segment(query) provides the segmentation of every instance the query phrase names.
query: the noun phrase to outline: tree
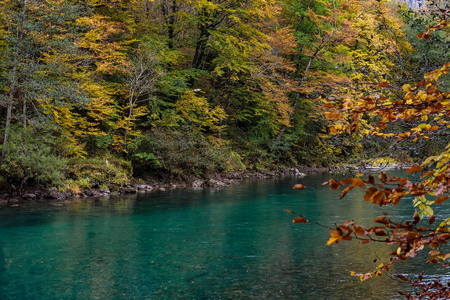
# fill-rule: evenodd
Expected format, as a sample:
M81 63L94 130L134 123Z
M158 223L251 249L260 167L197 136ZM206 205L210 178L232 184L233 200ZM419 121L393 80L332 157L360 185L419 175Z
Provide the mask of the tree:
M136 105L140 102L145 102L152 101L152 92L154 92L155 86L162 72L157 55L152 49L147 49L143 46L135 51L135 55L130 65L126 68L125 72L129 90L128 94L129 110L128 116L126 119L126 124L124 138L124 144L127 149L127 142L131 121L135 118L132 114L136 114L135 109ZM137 113L140 114L145 113L142 109Z
M394 262L403 261L416 257L419 252L429 249L427 263L440 263L447 267L446 259L450 258L449 250L445 248L450 236L450 217L437 222L435 211L449 198L450 178L450 143L439 155L424 158L421 164L413 166L405 171L409 174L421 172L421 182L416 182L409 178L389 177L383 171L378 177L378 183L373 175L368 175L366 179L359 177L345 179L339 182L333 179L326 182L333 191L344 188L340 195L341 199L354 188L366 188L364 200L380 206L396 205L407 195L414 196L413 205L417 208L410 221L396 223L384 215L373 220L377 225L366 229L351 220L330 230L331 237L327 243L329 245L345 240L357 239L362 243L377 242L398 246L397 250L389 253L391 257L389 261L381 263L373 272L363 273L352 272L352 276L357 276L363 281L388 271ZM327 107L337 107L341 110L349 122L343 121L335 131L344 134L351 134L360 130L358 120L376 115L376 122L368 125L371 134L387 138L391 137L397 140L411 139L413 141L432 139L447 131L450 114L450 92L440 89L439 79L450 72L450 61L441 67L425 74L423 80L415 83L402 85L402 97L373 95L366 96L353 103L335 103L327 102ZM414 282L402 275L397 275L400 279L422 289L416 294L400 293L410 299L424 298L431 299L441 299L450 297L450 287L437 280L430 283L421 283L422 275ZM419 125L408 131L399 133L387 132L389 128L386 124L402 121L411 122L416 120L422 121ZM439 23L428 27L428 31L417 36L421 39L429 39L433 32L440 30L448 33L450 22L444 17ZM301 215L293 220L294 223L305 223L309 221ZM381 82L377 87L382 88L388 86L388 82ZM339 113L336 119L342 120L344 115ZM428 218L428 224L423 224L423 218Z
M0 95L6 108L2 156L4 160L10 131L10 127L13 122L21 122L25 128L28 125L50 132L64 131L59 137L65 136L69 138L54 139L54 143L59 145L61 153L69 155L80 155L82 151L78 143L72 137L81 131L75 130L83 124L75 110L80 109L88 100L80 86L78 71L80 71L80 62L75 43L78 27L73 23L80 14L80 7L68 1L57 2L49 0L45 1L25 0L23 1L3 1L0 24L3 32L4 52L1 62L1 72L0 77L3 87Z

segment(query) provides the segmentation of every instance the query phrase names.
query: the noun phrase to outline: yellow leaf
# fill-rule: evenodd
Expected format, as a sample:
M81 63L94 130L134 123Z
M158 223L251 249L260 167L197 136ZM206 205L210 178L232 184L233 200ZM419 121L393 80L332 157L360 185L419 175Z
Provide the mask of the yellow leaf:
M409 84L405 84L404 86L403 84L402 90L406 92L410 91L411 89L411 85Z

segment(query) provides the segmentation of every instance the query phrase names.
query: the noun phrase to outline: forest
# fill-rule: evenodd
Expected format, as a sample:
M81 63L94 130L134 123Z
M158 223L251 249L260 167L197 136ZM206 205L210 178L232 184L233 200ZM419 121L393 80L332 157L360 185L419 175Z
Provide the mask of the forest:
M109 188L126 185L133 178L146 179L150 178L186 180L218 174L280 169L295 166L330 166L342 164L413 162L436 154L446 146L448 139L445 128L436 129L432 138L413 140L414 136L405 132L420 125L420 121L405 119L389 123L397 118L392 111L362 118L347 126L352 116L339 113L355 106L360 99L375 96L382 99L402 97L407 93L406 84L422 80L423 76L450 61L448 27L423 37L428 27L449 18L448 2L443 1L427 2L425 9L411 9L402 1L367 0L120 0L0 0L0 65L1 189L19 189L29 186L56 187L77 193L94 185ZM438 78L441 90L446 91L450 86L449 76L443 75ZM373 134L370 124L381 118L386 120L383 127ZM342 108L332 110L338 102ZM424 109L422 120L428 118Z

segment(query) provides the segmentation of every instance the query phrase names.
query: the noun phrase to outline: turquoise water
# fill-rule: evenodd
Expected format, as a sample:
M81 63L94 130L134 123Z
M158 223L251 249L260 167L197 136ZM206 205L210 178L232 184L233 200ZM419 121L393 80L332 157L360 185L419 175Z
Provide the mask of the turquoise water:
M350 192L344 200L338 200L339 193L324 189L321 184L330 177L325 175L314 175L303 179L289 178L244 183L226 188L156 192L129 197L77 200L61 207L45 206L15 207L0 210L0 299L252 299L398 299L397 291L408 289L408 285L385 276L363 283L350 275L350 271L366 272L371 270L383 260L386 250L383 245L359 245L353 242L325 246L329 236L328 230L309 224L292 224L292 216L283 209L291 209L313 220L329 225L351 219L366 225L375 217L386 211L362 201L363 191ZM408 269L399 264L391 273L416 274L425 266L419 264ZM400 218L410 216L411 210L407 200L395 210ZM309 187L305 191L292 190L293 184L301 182ZM445 274L445 270L435 269L433 274Z

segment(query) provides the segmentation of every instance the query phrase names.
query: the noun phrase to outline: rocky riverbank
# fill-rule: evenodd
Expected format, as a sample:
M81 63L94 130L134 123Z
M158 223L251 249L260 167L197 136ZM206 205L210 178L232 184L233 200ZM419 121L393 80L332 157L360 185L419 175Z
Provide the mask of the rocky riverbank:
M59 203L66 201L70 201L77 198L98 197L108 197L118 195L142 193L146 193L154 191L163 191L184 188L224 187L239 183L245 180L258 180L277 177L290 176L297 176L302 177L312 173L323 172L328 172L331 174L344 173L355 174L359 172L375 172L384 169L401 169L407 167L407 165L400 164L396 165L382 166L382 165L364 169L354 166L339 166L327 167L305 166L298 168L291 168L274 171L265 171L253 172L245 171L222 174L216 174L210 177L201 178L193 177L188 181L180 181L172 180L163 182L156 179L152 179L145 182L141 180L135 179L127 185L123 186L117 186L111 185L111 189L102 188L97 185L77 191L62 191L54 187L47 189L43 189L39 188L0 192L0 206L18 206L24 203L43 203L55 201Z
M308 173L327 170L323 168L314 168L308 167L302 172L296 168L285 169L280 171L250 172L239 172L223 174L217 174L213 176L205 178L194 177L188 181L173 181L162 182L155 179L145 182L134 180L127 185L123 186L117 186L111 185L112 188L108 189L95 186L77 191L62 191L55 187L47 189L36 188L11 191L0 192L0 206L18 206L23 203L39 203L55 201L70 201L77 198L96 197L108 197L116 195L143 193L147 193L153 191L163 191L181 188L225 187L242 182L244 180L251 180L264 179L292 175L303 177Z

